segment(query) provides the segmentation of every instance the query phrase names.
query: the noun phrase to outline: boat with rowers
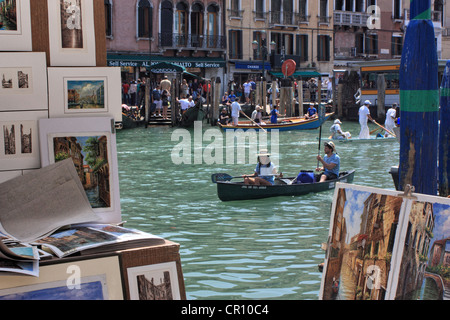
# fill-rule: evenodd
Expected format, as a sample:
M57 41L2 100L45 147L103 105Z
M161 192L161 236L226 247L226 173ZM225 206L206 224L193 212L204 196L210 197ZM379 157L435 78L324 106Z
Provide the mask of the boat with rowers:
M351 183L354 178L355 170L346 171L340 172L338 179L328 180L321 182L315 182L297 183L297 178L293 177L289 178L276 178L274 185L248 185L243 182L231 182L232 179L241 177L233 177L227 174L221 173L211 175L212 182L217 184L217 192L219 199L223 201L244 200L257 199L280 196L295 196L330 190L335 188L336 182L344 182Z
M228 124L228 125L219 124L222 130L234 130L241 129L245 131L250 129L270 131L275 129L280 131L299 130L307 130L320 128L321 122L318 117L310 119L306 119L303 117L289 117L287 118L282 118L278 119L278 123L274 124L273 123L257 124L249 120L247 121L239 121L237 125ZM335 113L326 113L323 121L325 121L331 117Z

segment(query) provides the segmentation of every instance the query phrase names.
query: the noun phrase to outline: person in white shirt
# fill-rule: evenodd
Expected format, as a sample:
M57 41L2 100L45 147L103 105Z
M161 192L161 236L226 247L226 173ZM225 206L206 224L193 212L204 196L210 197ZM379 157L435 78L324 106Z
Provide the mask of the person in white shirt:
M397 103L394 103L392 107L387 111L386 116L385 124L384 125L387 130L391 132L393 132L394 126L395 128L396 115L396 111ZM387 132L385 132L385 137L388 137L390 134Z
M240 114L244 114L240 106L239 101L239 97L236 97L235 101L231 104L231 110L232 124L236 126L238 125L239 120L239 116Z
M359 115L359 121L361 128L360 134L359 135L359 139L369 139L370 137L370 132L367 124L369 118L372 122L373 120L370 114L369 107L372 103L368 100L366 100L363 105L364 106L361 106L358 113Z
M182 113L186 112L187 109L194 106L195 104L193 100L192 101L192 96L190 96L186 99L177 99L177 102L179 102L181 107L181 111Z
M343 132L341 126L339 126L343 123L338 119L336 119L330 129L330 131L332 134L332 139L337 139L339 140L352 138L350 132Z
M262 123L262 117L261 108L260 106L256 106L254 111L252 113L251 118L254 122L258 123Z
M251 86L250 80L248 80L243 84L244 94L246 99L246 103L249 103L250 101Z
M270 154L267 150L263 149L258 155L258 162L256 166L255 171L252 175L244 176L244 183L251 185L273 185L275 180L275 176L277 175L277 171L276 167L270 160Z

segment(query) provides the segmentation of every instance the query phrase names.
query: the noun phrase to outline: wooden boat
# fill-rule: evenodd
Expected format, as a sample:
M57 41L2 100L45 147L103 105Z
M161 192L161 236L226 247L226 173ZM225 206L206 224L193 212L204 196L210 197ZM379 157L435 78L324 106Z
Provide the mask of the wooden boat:
M307 119L303 117L291 117L287 118L279 118L277 124L272 124L269 122L260 126L267 131L270 131L276 129L280 131L299 130L303 130L316 129L320 127L320 123L319 118ZM231 124L227 125L218 124L224 131L230 130L234 130L241 129L245 131L251 129L257 130L261 130L260 127L251 121L239 121L237 126ZM333 113L326 113L324 121L326 121Z
M205 117L206 114L201 103L202 102L199 102L193 107L187 109L182 116L180 121L179 126L187 128L188 127L192 127L194 123L194 121L202 121Z
M220 181L216 181L217 187L218 198L223 201L243 200L256 199L280 196L295 196L330 190L335 188L336 182L345 182L350 183L353 181L355 170L351 170L349 171L341 172L338 178L333 180L328 180L324 182L289 184L296 177L289 178L275 179L275 185L265 186L247 185L242 182Z
M392 136L388 137L384 137L372 136L370 138L366 139L353 138L347 139L330 139L335 143L361 143L368 142L366 143L377 142L391 142L396 141L398 140L394 137Z

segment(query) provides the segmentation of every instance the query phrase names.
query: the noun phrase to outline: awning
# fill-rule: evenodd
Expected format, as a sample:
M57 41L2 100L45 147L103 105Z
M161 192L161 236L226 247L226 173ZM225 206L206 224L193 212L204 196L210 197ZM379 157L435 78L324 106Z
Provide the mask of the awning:
M186 69L184 67L169 63L165 62L161 62L156 64L155 64L150 67L147 67L147 70L149 70L153 73L181 73L185 72Z
M185 71L184 71L183 75L188 75L195 78L199 80L204 80L204 78L195 74Z
M222 58L196 57L171 57L155 55L135 54L107 54L107 58L108 66L123 67L148 67L161 62L165 62L188 68L221 68L226 66L226 61Z
M292 77L296 78L300 77L307 78L315 77L319 77L323 76L319 73L315 71L295 71L293 75L289 76ZM278 78L284 78L284 76L282 72L270 72L272 75Z

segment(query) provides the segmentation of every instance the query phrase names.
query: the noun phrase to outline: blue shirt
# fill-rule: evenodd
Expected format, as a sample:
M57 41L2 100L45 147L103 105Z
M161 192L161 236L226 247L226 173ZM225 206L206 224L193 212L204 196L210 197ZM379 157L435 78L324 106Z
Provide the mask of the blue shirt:
M232 94L233 95L229 95L228 98L231 102L234 102L236 98L236 95Z
M317 114L317 112L316 108L312 107L308 108L307 112L309 116L313 116L313 115Z
M271 116L270 121L272 124L276 124L277 122L278 111L277 109L273 109L271 112Z
M325 168L324 173L333 173L339 176L340 166L340 157L336 154L333 153L329 158L328 155L325 155L323 159L325 163L330 164L330 163L334 163L337 165L332 169L330 170Z

